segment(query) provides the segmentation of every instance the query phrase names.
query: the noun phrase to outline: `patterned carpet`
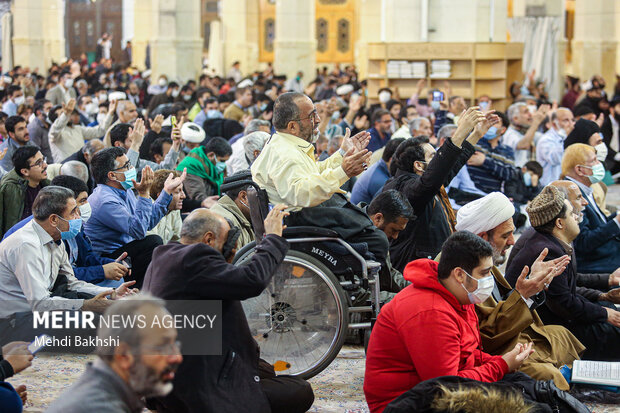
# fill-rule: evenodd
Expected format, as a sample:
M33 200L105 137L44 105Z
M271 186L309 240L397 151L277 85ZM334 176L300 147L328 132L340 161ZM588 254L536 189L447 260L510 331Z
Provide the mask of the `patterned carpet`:
M324 371L315 377L311 381L315 394L315 403L309 412L326 413L367 413L368 409L362 392L365 358L363 348L354 346L344 346L337 359ZM40 354L35 359L31 367L8 381L13 385L26 384L28 388L29 400L25 412L43 412L48 405L67 387L80 376L86 363L94 358L93 356L58 355ZM620 406L610 406L596 405L591 407L593 412L600 413L620 413Z

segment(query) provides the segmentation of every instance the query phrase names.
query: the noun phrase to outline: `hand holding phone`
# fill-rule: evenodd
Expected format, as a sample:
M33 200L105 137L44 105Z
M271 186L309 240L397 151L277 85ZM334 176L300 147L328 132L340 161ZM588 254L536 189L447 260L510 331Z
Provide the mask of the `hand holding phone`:
M47 345L46 342L52 338L49 335L43 334L34 339L27 347L28 351L34 355L35 354Z
M433 91L433 97L432 95L433 101L440 102L444 100L444 93L440 91Z
M171 118L171 124L172 128L175 128L177 123L177 121L176 116L172 115Z

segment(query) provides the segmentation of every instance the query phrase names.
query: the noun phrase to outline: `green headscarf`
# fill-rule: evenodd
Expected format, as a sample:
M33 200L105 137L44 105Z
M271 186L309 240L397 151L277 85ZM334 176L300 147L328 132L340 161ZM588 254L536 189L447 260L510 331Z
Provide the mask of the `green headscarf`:
M218 174L216 170L215 166L207 156L204 150L205 149L202 145L193 149L178 165L177 170L182 172L184 168L187 168L187 173L198 176L209 181L216 187L217 195L220 195L220 186L222 185L224 177L223 173Z

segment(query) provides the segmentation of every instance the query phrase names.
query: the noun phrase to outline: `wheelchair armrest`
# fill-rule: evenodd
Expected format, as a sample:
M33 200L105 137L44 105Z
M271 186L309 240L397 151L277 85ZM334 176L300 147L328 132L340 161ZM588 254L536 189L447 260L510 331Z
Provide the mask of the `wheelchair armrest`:
M283 238L294 238L317 237L325 237L338 238L339 236L337 232L330 229L326 228L307 226L299 226L295 227L288 227L284 229L283 234Z

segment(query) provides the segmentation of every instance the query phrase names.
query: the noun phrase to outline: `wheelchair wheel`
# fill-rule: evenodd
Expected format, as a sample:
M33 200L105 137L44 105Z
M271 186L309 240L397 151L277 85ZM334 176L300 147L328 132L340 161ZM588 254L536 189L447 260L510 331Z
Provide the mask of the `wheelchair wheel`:
M312 257L304 253L290 250L267 287L260 295L242 302L251 332L261 348L261 357L273 365L277 373L299 376L305 379L311 378L326 368L338 354L343 344L349 322L348 308L346 297L336 277L322 264ZM236 264L243 265L254 253L248 247L244 255L237 255Z

